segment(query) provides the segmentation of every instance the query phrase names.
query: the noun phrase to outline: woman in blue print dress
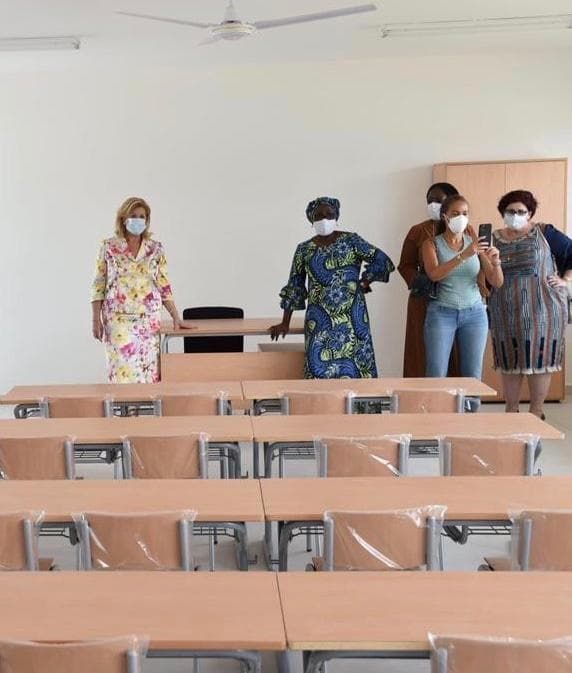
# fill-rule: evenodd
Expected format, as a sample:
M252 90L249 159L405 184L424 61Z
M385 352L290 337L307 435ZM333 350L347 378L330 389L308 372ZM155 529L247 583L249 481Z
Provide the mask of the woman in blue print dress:
M373 281L387 282L395 266L387 255L354 233L335 230L341 204L335 198L321 197L310 203L306 211L307 218L312 223L316 236L298 245L295 253L288 283L280 292L281 307L284 311L282 322L270 328L273 341L287 334L293 310L306 310L305 323L305 378L367 378L378 377L365 296L371 290L370 285ZM366 268L361 272L364 262Z

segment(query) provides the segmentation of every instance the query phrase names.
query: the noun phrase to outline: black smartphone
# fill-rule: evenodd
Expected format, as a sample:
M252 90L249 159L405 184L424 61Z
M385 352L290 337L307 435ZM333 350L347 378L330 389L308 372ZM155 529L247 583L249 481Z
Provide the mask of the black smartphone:
M492 244L492 223L484 223L479 225L478 237L481 240L485 239L489 246L489 248Z

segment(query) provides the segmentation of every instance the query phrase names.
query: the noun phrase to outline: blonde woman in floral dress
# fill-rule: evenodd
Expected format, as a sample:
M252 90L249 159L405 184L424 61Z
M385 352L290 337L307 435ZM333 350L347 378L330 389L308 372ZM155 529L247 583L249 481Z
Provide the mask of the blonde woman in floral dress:
M175 327L187 327L180 317L174 302L167 272L167 263L162 244L150 238L150 207L143 199L133 197L126 200L119 209L116 217L115 238L103 240L97 260L95 277L92 288L93 337L105 343L108 374L108 380L112 383L152 383L159 381L160 327L162 305L170 313Z

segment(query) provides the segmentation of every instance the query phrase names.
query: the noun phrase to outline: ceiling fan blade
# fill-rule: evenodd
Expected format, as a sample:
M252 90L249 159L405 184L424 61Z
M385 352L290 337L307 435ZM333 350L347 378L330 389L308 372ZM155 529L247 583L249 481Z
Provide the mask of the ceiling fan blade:
M212 36L210 37L205 39L198 43L197 47L198 46L203 47L201 46L206 46L222 41L222 39L218 36Z
M187 26L204 29L212 27L214 24L205 23L179 19L143 14L134 13L121 11L117 11L116 14L134 18L144 19Z
M260 30L277 27L330 19L368 12L376 11L378 8L376 4L371 3L362 5L315 13L282 18L273 20L259 21L254 22L255 27Z

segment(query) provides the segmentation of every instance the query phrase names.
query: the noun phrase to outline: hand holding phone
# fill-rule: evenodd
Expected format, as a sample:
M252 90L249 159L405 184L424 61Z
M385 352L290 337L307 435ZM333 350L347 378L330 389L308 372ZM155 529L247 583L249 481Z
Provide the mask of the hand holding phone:
M489 247L493 246L492 245L492 223L484 223L479 226L478 237L479 241L486 242Z

